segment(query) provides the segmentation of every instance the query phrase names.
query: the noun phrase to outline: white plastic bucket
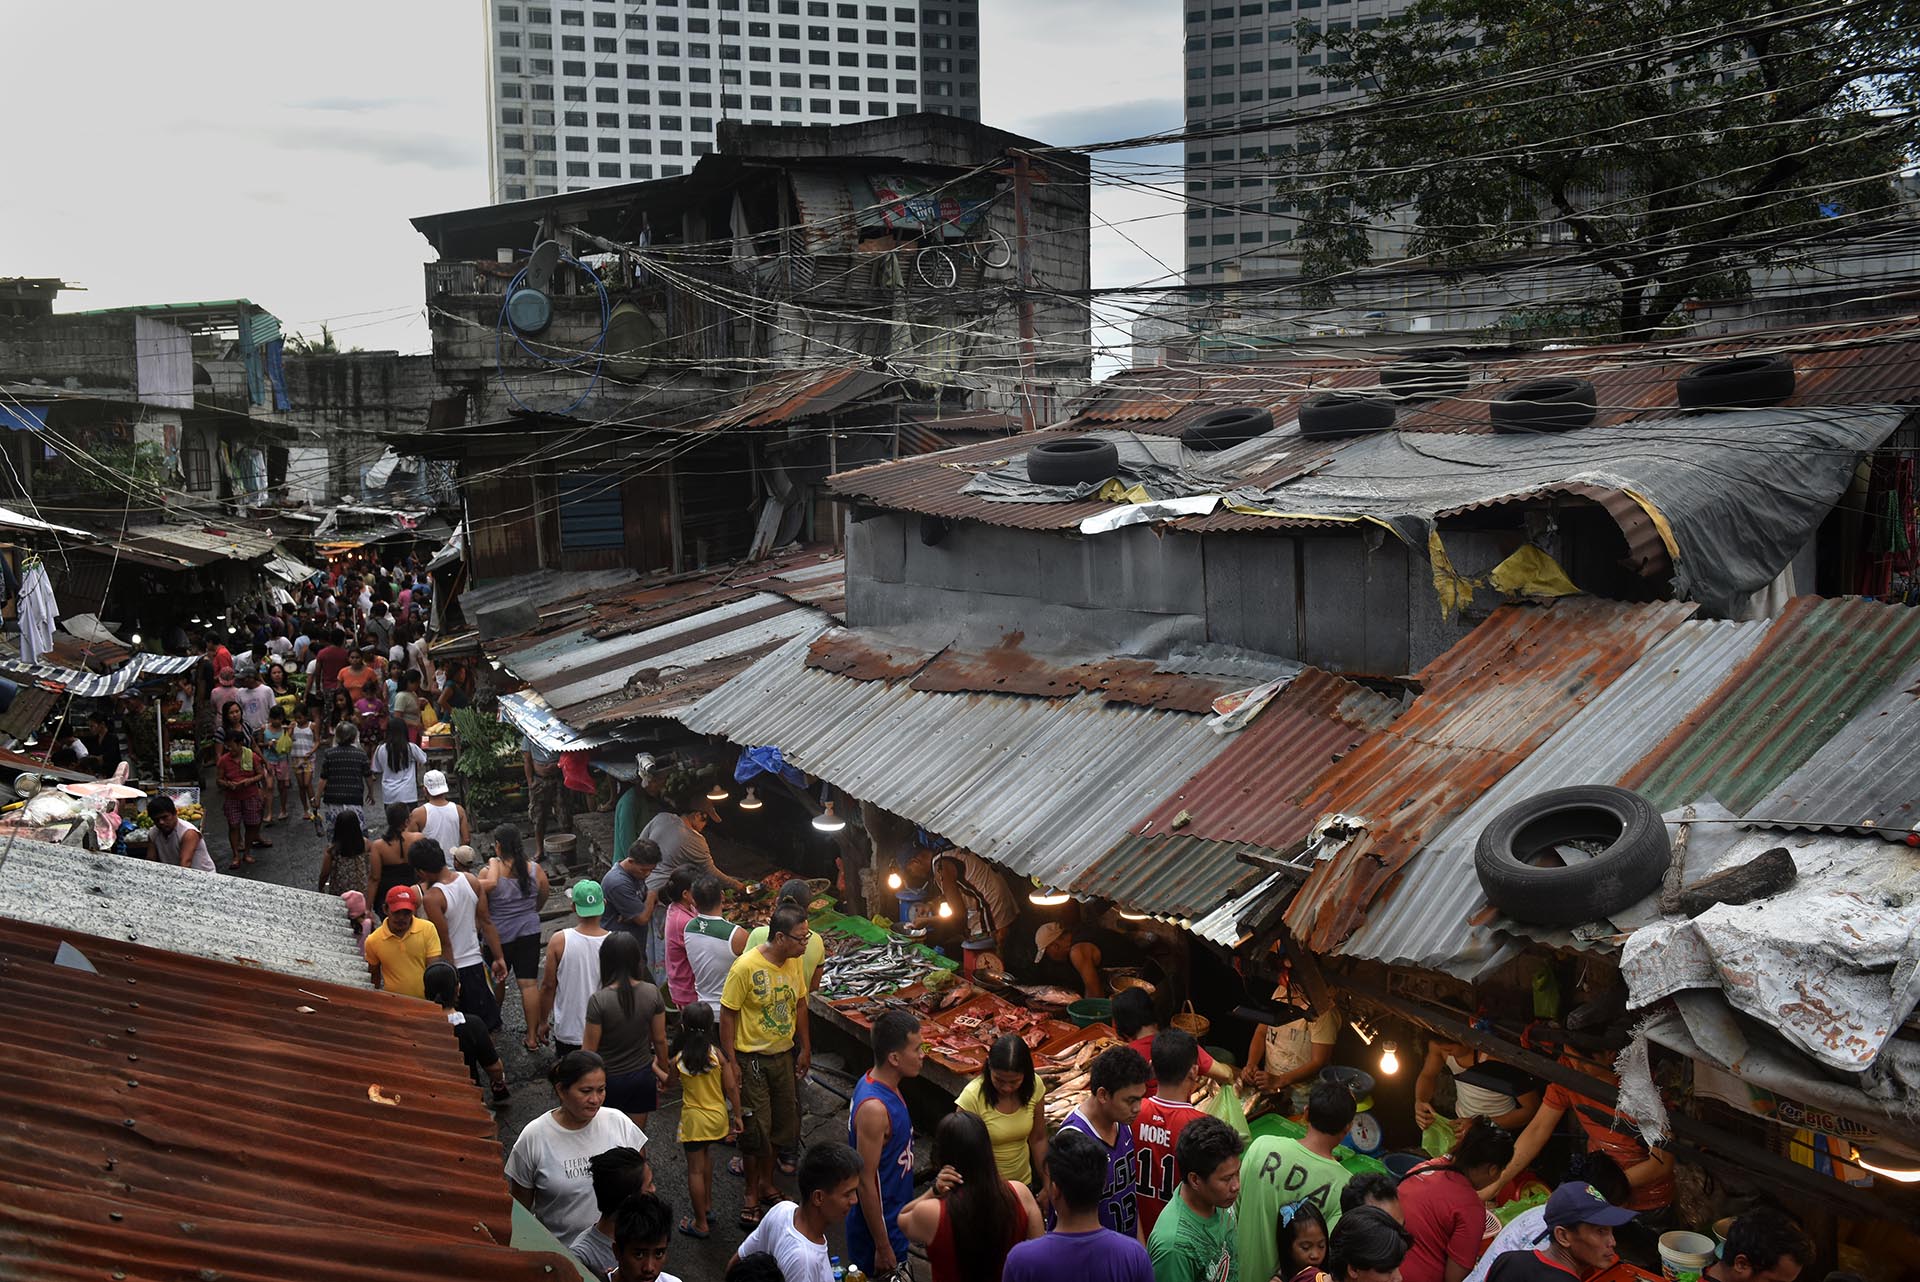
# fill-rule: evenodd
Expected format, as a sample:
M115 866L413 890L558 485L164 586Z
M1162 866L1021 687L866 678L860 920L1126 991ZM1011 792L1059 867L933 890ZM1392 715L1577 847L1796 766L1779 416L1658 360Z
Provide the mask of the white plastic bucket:
M1715 1245L1713 1239L1703 1234L1687 1231L1671 1231L1661 1235L1658 1241L1658 1249L1663 1265L1663 1275L1670 1282L1697 1282L1715 1257Z

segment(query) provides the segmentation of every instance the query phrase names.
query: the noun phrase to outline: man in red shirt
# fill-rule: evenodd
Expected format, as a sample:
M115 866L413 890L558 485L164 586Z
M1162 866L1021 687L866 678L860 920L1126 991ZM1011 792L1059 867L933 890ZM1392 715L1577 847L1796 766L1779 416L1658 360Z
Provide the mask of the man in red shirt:
M1638 1213L1662 1209L1672 1204L1674 1157L1665 1148L1651 1148L1642 1140L1636 1121L1609 1105L1556 1083L1549 1085L1538 1113L1516 1140L1512 1158L1491 1184L1494 1190L1504 1186L1533 1162L1568 1112L1573 1114L1584 1132L1586 1149L1606 1152L1625 1173L1633 1192L1627 1206ZM1569 1048L1560 1057L1560 1063L1605 1083L1618 1084L1609 1064L1602 1059L1589 1058Z
M1487 1211L1478 1191L1498 1174L1512 1154L1514 1142L1511 1133L1489 1122L1479 1121L1470 1126L1450 1154L1416 1166L1401 1180L1397 1188L1404 1225L1413 1236L1415 1243L1401 1266L1403 1282L1463 1282L1479 1259L1486 1235Z
M329 643L320 649L316 657L316 675L322 689L329 692L340 687L340 672L350 662L350 656L344 645L345 635L341 629L335 627L329 637Z
M1151 1064L1153 1060L1152 1049L1155 1038L1160 1031L1152 999L1145 990L1136 987L1119 990L1112 999L1111 1018L1120 1037ZM1197 1047L1197 1073L1200 1078L1212 1078L1224 1084L1233 1084L1235 1071L1230 1067L1218 1064L1205 1049ZM1156 1082L1148 1082L1149 1097L1156 1091Z
M1158 1217L1178 1191L1180 1183L1175 1154L1179 1135L1194 1120L1206 1115L1189 1103L1200 1076L1198 1062L1202 1053L1193 1036L1179 1029L1160 1032L1152 1040L1150 1059L1159 1087L1143 1101L1133 1126L1136 1169L1136 1203L1142 1238L1149 1236Z

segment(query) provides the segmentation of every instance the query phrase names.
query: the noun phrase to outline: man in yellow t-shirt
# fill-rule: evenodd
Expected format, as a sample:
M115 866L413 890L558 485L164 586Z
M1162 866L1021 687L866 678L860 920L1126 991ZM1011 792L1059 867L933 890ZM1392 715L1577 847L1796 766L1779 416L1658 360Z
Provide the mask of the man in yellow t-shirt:
M421 896L415 886L396 886L389 890L385 902L388 915L384 923L366 938L364 952L375 982L387 991L425 999L423 973L428 964L442 955L438 932L430 923L417 919Z
M752 1230L763 1211L781 1198L774 1180L774 1145L791 1146L798 1143L799 1121L796 1080L809 1071L811 1054L806 981L801 963L811 935L804 907L784 903L773 912L766 944L747 948L729 970L721 992L720 1047L740 1080L744 1123L739 1141L747 1180L740 1226Z

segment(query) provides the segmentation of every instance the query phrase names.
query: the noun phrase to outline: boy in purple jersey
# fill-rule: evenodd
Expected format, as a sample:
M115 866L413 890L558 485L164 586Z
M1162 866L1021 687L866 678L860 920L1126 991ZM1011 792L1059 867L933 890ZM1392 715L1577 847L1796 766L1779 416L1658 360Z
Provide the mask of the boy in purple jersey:
M1089 1090L1085 1099L1071 1111L1061 1126L1082 1132L1101 1146L1107 1157L1107 1168L1098 1204L1098 1220L1103 1226L1143 1243L1136 1206L1132 1124L1138 1114L1153 1071L1144 1058L1128 1046L1114 1046L1095 1058L1089 1073Z
M1146 1250L1135 1237L1124 1236L1102 1225L1113 1163L1106 1145L1077 1127L1063 1126L1050 1145L1046 1160L1057 1220L1052 1230L1041 1237L1015 1245L1007 1255L1001 1277L1003 1282L1153 1282L1152 1266ZM1139 1061L1143 1075L1147 1068L1136 1052L1124 1047L1117 1049ZM1144 1089L1144 1075L1134 1093L1136 1107Z

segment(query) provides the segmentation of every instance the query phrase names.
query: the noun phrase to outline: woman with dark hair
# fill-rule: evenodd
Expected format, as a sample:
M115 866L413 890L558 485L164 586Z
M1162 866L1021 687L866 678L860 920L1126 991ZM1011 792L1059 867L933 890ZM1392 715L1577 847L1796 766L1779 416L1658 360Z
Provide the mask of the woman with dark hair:
M607 1075L600 1055L579 1049L558 1058L547 1074L558 1099L557 1106L533 1120L520 1134L504 1167L514 1198L560 1240L567 1243L593 1225L599 1217L589 1165L593 1156L620 1145L644 1151L648 1137L619 1110L604 1108Z
M325 719L327 728L331 730L342 724L354 724L353 698L345 689L336 687L332 692L327 706Z
M340 810L336 816L330 842L324 852L318 883L318 890L334 895L363 890L369 883L367 848L359 808L348 807Z
M1386 1211L1374 1206L1363 1206L1343 1213L1330 1235L1326 1256L1326 1272L1333 1282L1402 1282L1401 1266L1413 1245L1414 1238Z
M955 1106L982 1119L991 1140L996 1164L1001 1176L1028 1186L1044 1203L1046 1199L1046 1171L1047 1133L1043 1111L1045 1085L1036 1075L1030 1050L1019 1036L1008 1034L995 1041L980 1075L962 1089Z
M645 978L644 950L636 936L618 931L606 940L599 953L601 985L587 1003L582 1048L602 1055L607 1070L607 1105L627 1114L641 1128L658 1103L658 1091L670 1078L664 1001L657 987Z
M958 1111L949 1114L936 1125L933 1143L933 1165L937 1173L928 1190L902 1208L896 1221L910 1241L926 1246L933 1282L972 1282L1000 1277L1008 1251L1016 1244L1042 1234L1041 1210L1024 1183L1003 1177L985 1122L974 1113Z
M1471 1125L1446 1155L1414 1167L1397 1185L1403 1220L1415 1241L1402 1269L1405 1282L1461 1282L1479 1261L1487 1234L1487 1212L1477 1190L1493 1182L1513 1155L1514 1135L1494 1122L1480 1120Z
M388 721L384 740L372 755L371 766L379 785L381 802L385 805L405 804L410 810L421 803L420 777L427 764L426 752L410 739L406 723L397 717Z
M539 1049L532 1035L541 1023L539 968L542 949L540 911L551 891L545 868L528 858L519 829L505 823L493 831L494 852L478 879L488 896L489 912L501 940L505 959L513 973L521 995L526 1029L522 1045L529 1050Z
M368 902L378 910L384 909L386 893L394 886L415 884L415 874L408 856L411 846L421 839L421 833L407 831L411 811L406 805L397 803L385 806L385 832L381 838L370 844L367 854L369 884Z

